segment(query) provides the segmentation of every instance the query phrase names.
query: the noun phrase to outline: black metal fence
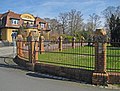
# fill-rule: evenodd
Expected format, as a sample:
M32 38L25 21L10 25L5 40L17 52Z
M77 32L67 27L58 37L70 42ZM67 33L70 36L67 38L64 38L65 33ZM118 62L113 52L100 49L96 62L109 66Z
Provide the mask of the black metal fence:
M29 48L30 42L24 41L18 41L16 42L17 46L17 55L22 58L27 59L25 60L29 61L29 53L30 49Z
M115 41L108 42L107 45L107 71L110 72L120 72L120 45L119 47L120 41L114 40ZM112 43L113 46L111 46Z
M62 46L62 51L59 50L59 41L44 41L45 47L45 52L43 54L39 54L39 62L42 62L43 63L56 65L69 67L73 68L77 68L86 69L94 70L95 60L95 51L94 46L88 46L88 42L83 42L79 41L74 43L74 49L72 46L73 42L72 44L72 41L63 41ZM92 41L91 44L93 44Z
M80 68L85 69L94 70L95 62L95 51L94 42L80 42L82 41L75 42L75 48L72 48L72 41L64 41L62 45L62 49L64 50L60 51L59 50L59 46L58 48L59 42L60 41L44 41L45 45L45 50L44 54L39 54L39 62L50 64L58 65L62 66L66 66L74 68ZM111 46L111 42L108 42L107 45L107 53L106 51L107 61L106 59L107 63L106 62L107 66L107 68L106 66L108 72L120 72L120 47L118 46L115 47ZM112 41L112 43L116 43L116 44L120 42L116 41L118 42Z
M36 63L37 61L42 64L51 64L47 67L52 66L50 65L54 66L53 68L57 66L58 67L62 67L71 69L75 69L74 70L73 74L74 72L78 72L74 74L77 75L81 69L83 70L90 71L91 76L90 76L92 80L92 72L96 71L96 57L97 57L95 53L96 53L96 46L95 42L71 41L62 41L58 40L56 41L42 41L44 42L36 41L29 41L31 42L23 41L18 41L17 44L18 56L21 56L19 57L29 60L27 61L31 61L28 59L32 59L31 62L32 63ZM114 83L112 81L114 80L119 83L120 71L120 49L119 44L117 47L117 42L118 43L120 43L119 41L114 41L106 43L107 44L106 55L106 65L102 65L104 66L106 66L105 72L106 72L106 70L109 75L110 79L112 79L110 83ZM104 73L101 73L104 71L99 71L96 73L100 73L100 77L103 78ZM89 73L86 73L86 72L82 71L85 76ZM41 49L41 44L43 44L43 49ZM99 62L98 61L97 66L101 65ZM111 46L113 45L110 45L115 43L116 44L115 46ZM104 51L105 51L104 48L101 50ZM38 57L38 59L34 58L37 57ZM31 46L34 45L33 47ZM103 55L105 54L100 54ZM87 76L89 77L88 74ZM37 47L36 45L37 43ZM31 49L32 47L32 51ZM22 49L22 53L21 51ZM103 60L102 58L101 60ZM99 66L101 67L103 66ZM103 68L99 68L101 69ZM99 50L99 47L98 48ZM37 55L39 56L36 56Z
M44 48L45 50L41 55L39 50L35 52L39 52L38 59L38 61L42 63L56 65L69 67L74 68L78 68L85 69L94 70L95 64L95 51L94 42L86 42L76 41L73 49L72 42L73 41L63 41L62 46L62 51L59 50L59 43L58 39L57 41L44 41ZM115 43L117 45L117 43L120 43L119 41L112 41L112 43L110 42L107 43L107 48L106 57L107 55L106 64L107 72L120 72L120 46L112 46L110 45ZM17 41L17 44L20 43L22 43L22 47L18 46L17 47L17 49L18 51L22 50L22 56L19 51L18 53L19 56L28 60L29 60L29 50L30 52L29 46L30 42L22 41ZM37 41L38 43L40 42L38 41Z

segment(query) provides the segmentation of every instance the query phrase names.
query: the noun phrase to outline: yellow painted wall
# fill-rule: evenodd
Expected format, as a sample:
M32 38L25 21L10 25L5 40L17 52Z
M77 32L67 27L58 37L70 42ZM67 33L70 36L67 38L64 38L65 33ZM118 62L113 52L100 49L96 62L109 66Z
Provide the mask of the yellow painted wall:
M2 36L1 37L2 40L7 40L7 29L1 29Z
M18 31L18 29L9 29L8 27L7 32L7 40L10 42L12 42L12 36L11 35L13 31Z
M1 35L2 40L6 40L10 42L12 42L12 36L11 35L13 31L18 31L18 29L17 29L6 28L1 30L2 32L2 37ZM24 33L26 38L27 36L28 38L29 32L34 31L38 31L38 29L34 29L30 28L29 29L25 29L26 33ZM46 36L46 39L49 39L49 32L44 32Z
M34 21L35 19L33 15L29 14L23 14L22 13L21 18L25 20L30 20Z
M12 42L12 38L11 35L13 31L17 31L17 29L16 29L4 28L6 29L2 29L2 37L1 35L2 40L6 40L7 41Z

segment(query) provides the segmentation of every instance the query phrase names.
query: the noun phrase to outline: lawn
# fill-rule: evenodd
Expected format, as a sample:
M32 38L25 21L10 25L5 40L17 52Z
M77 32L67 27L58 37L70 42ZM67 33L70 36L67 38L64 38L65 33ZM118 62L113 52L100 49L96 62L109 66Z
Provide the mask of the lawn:
M94 47L85 46L83 47L78 47L74 49L71 48L65 49L61 52L55 51L46 52L43 54L39 54L39 61L44 63L56 65L65 66L77 68L81 68L93 70L94 68L95 58L94 54L95 56L95 51ZM120 49L117 48L117 49L113 47L108 47L107 50L107 68L110 72L110 70L120 72L120 59L119 55L120 53Z

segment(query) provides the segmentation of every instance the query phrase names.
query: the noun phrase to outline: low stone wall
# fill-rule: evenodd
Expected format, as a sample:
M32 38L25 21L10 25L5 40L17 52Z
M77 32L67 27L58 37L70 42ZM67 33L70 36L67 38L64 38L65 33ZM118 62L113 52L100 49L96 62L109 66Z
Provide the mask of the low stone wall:
M28 70L33 70L33 65L24 59L21 58L17 56L14 58L14 62L20 66L22 67L26 67L24 68Z
M70 79L76 80L78 81L82 81L87 83L91 83L92 85L92 80L94 71L90 70L81 69L77 68L73 68L58 66L49 64L37 63L34 65L25 60L20 58L17 56L16 56L14 60L14 62L18 64L20 66L24 67L29 70L30 70L46 74L48 74L56 76L64 77ZM110 72L108 74L108 83L113 84L120 84L120 73L116 73Z
M70 79L71 79L79 81L83 81L87 83L92 83L92 77L93 71L89 70L87 70L76 68L72 68L66 67L58 66L47 64L37 63L34 65L33 65L27 61L18 57L17 55L14 60L14 62L18 64L20 66L24 67L29 70L33 70L33 66L34 67L34 71L46 74L48 74L56 76L64 77Z
M36 72L45 73L57 76L65 77L66 78L73 79L79 81L83 81L89 83L93 82L92 81L92 77L93 71L89 70L86 70L77 68L73 68L58 66L48 64L36 63L35 66L35 70Z
M117 73L113 72L109 72L108 75L109 75L109 79L108 83L113 84L120 84L120 71L119 73L115 72Z

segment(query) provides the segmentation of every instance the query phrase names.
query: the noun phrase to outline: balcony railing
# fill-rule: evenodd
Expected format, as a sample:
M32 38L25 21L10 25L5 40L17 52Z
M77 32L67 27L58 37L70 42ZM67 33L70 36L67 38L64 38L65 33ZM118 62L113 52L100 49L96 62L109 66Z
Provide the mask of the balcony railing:
M26 28L36 28L42 30L51 30L47 27L41 28L41 26L40 25L32 24L24 24L22 25Z
M26 24L26 28L38 28L38 25L34 24Z

